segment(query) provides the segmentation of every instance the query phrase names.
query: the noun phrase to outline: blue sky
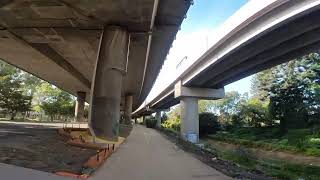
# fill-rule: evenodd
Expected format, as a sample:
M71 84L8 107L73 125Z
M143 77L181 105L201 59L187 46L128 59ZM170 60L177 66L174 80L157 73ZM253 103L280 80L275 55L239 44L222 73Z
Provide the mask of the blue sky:
M159 93L178 77L183 71L195 61L209 48L213 45L213 40L215 37L215 31L232 15L241 7L249 1L247 0L194 0L194 5L191 6L187 14L187 18L185 19L169 53L166 59L154 86L147 99L148 102ZM250 91L251 77L249 77L224 87L228 91L237 91L241 93L248 92ZM187 56L187 59L183 61L181 66L177 67L178 63Z
M187 15L187 19L185 19L182 25L181 32L192 32L197 31L203 29L210 29L215 28L220 25L229 17L248 1L249 0L195 0L194 3L190 8Z

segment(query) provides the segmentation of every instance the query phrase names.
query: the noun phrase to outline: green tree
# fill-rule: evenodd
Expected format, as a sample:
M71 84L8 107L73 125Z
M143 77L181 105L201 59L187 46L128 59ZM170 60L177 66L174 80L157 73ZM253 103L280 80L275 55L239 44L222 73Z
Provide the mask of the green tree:
M179 115L181 114L180 105L176 105L178 106L173 107L169 113L168 114L168 119L176 119L176 118L180 119L181 116Z
M287 128L294 128L305 127L309 121L317 122L320 117L320 58L318 53L312 53L310 54L289 62L282 64L270 69L257 74L254 78L252 84L252 91L255 97L265 101L270 100L269 111L273 118L280 121L281 131L286 132Z
M221 99L215 101L214 107L210 109L215 109L215 111L217 111L219 115L219 119L222 124L233 124L235 120L241 120L234 117L239 115L241 105L247 101L248 99L248 94L241 95L241 94L235 91L231 91L233 92L227 92L225 96L225 98Z
M29 95L32 96L36 93L37 89L37 87L41 85L41 83L43 83L44 82L40 79L34 76L33 75L26 72L21 72L20 77L21 75L21 84L22 82L24 92Z
M254 75L251 81L251 92L254 98L257 98L262 101L268 101L269 99L269 91L272 85L272 83L276 77L277 71L277 67L273 68L271 68L267 70L261 72Z
M312 53L299 59L297 65L296 70L300 75L300 81L302 81L305 85L304 93L305 99L304 103L306 104L308 112L309 117L309 121L313 123L320 123L320 69L320 57L319 53Z
M51 121L53 121L55 117L60 116L69 117L73 117L74 115L75 99L70 94L55 87L49 84L44 82L45 83L42 83L38 89L38 93L42 95L40 99L39 100L41 109L48 115L50 116Z
M207 112L211 112L213 111L214 103L213 101L209 100L199 100L198 103L198 112L201 113Z
M251 99L241 105L240 109L240 113L239 113L242 120L245 123L250 126L256 127L260 127L263 125L267 126L271 126L273 123L270 117L269 118L268 105L269 104L268 102L264 102L257 98L251 98Z
M57 101L55 100L51 100L53 101L49 101L43 102L41 106L40 106L44 111L46 114L50 116L51 121L53 121L55 116L59 113L59 105Z
M74 115L75 104L75 100L72 95L64 91L60 91L60 92L57 99L59 103L59 114L66 117L73 117Z
M0 66L0 106L1 108L6 110L10 115L11 116L11 120L13 120L18 112L22 112L22 113L30 110L31 108L31 102L32 96L24 95L21 85L21 81L19 71L15 68L1 61Z
M30 74L8 64L3 61L0 61L0 107L6 111L11 114L12 120L18 112L26 113L27 117L29 115L29 111L32 110L40 114L40 115L44 112L51 117L52 121L57 116L61 117L65 117L69 118L74 116L75 98L66 92L61 90L38 78Z

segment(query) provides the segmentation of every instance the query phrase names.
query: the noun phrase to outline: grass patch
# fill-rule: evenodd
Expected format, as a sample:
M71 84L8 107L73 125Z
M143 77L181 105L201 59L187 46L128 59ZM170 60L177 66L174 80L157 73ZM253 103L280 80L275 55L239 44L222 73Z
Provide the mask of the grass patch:
M310 129L299 129L289 130L287 134L282 136L279 132L277 128L237 128L229 131L217 132L219 133L212 135L207 136L215 140L227 142L253 148L261 148L267 150L280 150L285 151L296 152L311 156L320 156L320 135L319 131L314 131Z
M245 153L241 152L241 150L240 149L235 152L231 151L223 151L215 150L216 153L219 158L230 161L235 163L247 169L251 170L255 170L256 162L251 156Z
M265 172L270 175L276 177L280 179L284 179L288 180L295 179L318 180L320 176L320 167L308 165L290 164L282 162L276 161L259 161L258 160L257 165L262 167L264 172Z
M319 180L320 174L320 167L309 165L290 164L282 161L268 160L264 160L258 159L251 155L250 152L244 150L240 148L233 151L229 150L226 150L223 151L215 149L214 150L219 158L236 163L239 166L248 170L255 171L261 171L267 175L281 179L288 180L296 180L300 179L311 180Z
M267 175L280 179L289 180L296 180L300 179L309 180L319 180L320 174L320 167L311 165L304 165L288 163L283 161L260 159L255 157L251 151L244 148L239 147L234 150L217 149L209 143L205 143L204 148L207 152L211 152L220 159L232 162L249 171L262 172ZM313 133L308 130L297 130L291 131L286 135L278 138L277 129L273 128L269 129L265 132L257 130L252 132L249 128L234 130L237 132L221 132L215 135L210 135L214 138L220 138L225 141L227 137L231 142L235 142L242 145L257 147L263 147L268 150L283 149L287 150L300 151L298 142L297 144L293 139L299 139L302 147L306 147L303 141L311 141L307 143L312 145L315 149L307 148L304 152L311 151L308 153L313 153L318 154L317 145L320 141L317 137L317 134ZM162 130L173 135L177 135L179 133L172 129L167 129L163 128ZM290 141L287 139L290 138Z

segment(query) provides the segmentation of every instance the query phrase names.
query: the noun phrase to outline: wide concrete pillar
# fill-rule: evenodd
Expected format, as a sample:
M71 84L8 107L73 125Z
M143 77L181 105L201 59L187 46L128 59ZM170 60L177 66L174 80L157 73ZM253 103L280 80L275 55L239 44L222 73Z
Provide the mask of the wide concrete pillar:
M182 85L182 81L178 81L175 85L175 89L174 94L175 98L179 98L180 100L181 112L181 136L184 140L188 140L187 138L188 134L196 134L196 138L194 142L198 142L199 140L199 126L198 103L198 99L209 99L213 100L223 98L225 94L224 89L225 88L214 89L204 88L186 87Z
M157 111L155 116L156 122L157 120L156 126L157 128L161 128L161 111Z
M91 90L90 117L90 128L93 132L95 136L112 141L117 141L118 139L119 128L120 110L121 92L123 75L126 69L128 41L128 32L124 29L117 26L105 26L101 37L94 77Z
M132 95L127 95L125 98L124 116L125 121L124 123L128 125L132 124L131 123L131 115L132 111L133 97Z
M187 135L192 133L197 135L196 143L197 142L199 141L199 124L198 105L198 98L192 97L181 97L180 101L181 115L181 129L180 134L181 132L181 137L185 140L187 140Z
M86 92L77 92L77 99L75 109L75 118L76 122L84 122L85 118L84 117L84 112L85 104Z

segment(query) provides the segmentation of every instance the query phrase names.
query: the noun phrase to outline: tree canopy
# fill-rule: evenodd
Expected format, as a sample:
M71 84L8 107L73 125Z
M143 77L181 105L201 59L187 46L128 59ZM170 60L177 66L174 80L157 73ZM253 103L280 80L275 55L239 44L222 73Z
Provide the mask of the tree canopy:
M11 115L11 119L14 119L17 113L20 112L25 112L30 110L31 108L31 104L32 96L26 95L22 89L21 76L20 72L15 68L7 64L1 62L0 67L0 107L5 110L5 111Z
M69 117L69 118L74 116L75 99L72 95L30 74L26 72L20 70L0 60L0 108L7 113L9 113L13 120L18 113L25 113L31 111L33 111L41 114L43 112L47 115L53 120L58 116Z
M283 133L287 132L287 128L303 128L311 125L320 124L320 57L319 53L313 53L255 74L252 80L251 91L251 97L247 94L240 94L235 91L231 92L227 92L225 98L214 101L202 100L199 101L199 113L207 112L216 113L219 117L219 121L227 126L249 126L253 127L270 126L279 126ZM175 110L169 115L175 116L177 110Z

